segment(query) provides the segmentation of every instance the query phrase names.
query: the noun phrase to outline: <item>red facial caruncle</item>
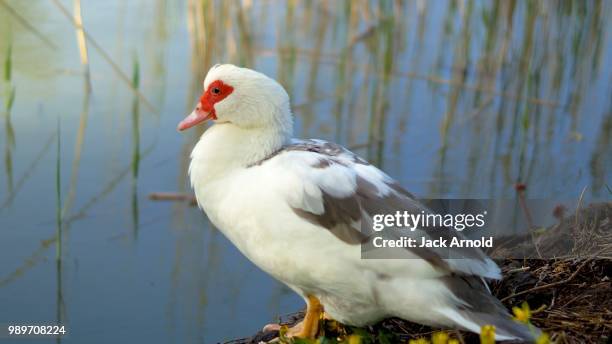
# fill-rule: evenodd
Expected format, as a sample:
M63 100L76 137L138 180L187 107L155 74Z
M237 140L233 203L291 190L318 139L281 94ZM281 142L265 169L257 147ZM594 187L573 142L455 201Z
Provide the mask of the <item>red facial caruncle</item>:
M221 101L231 94L234 88L220 80L215 80L209 84L208 88L204 91L196 108L192 113L179 123L178 128L180 131L184 130L211 119L216 121L217 117L215 108L215 104Z
M210 112L213 119L217 119L214 107L215 103L220 102L232 93L233 87L224 83L224 82L220 80L216 80L209 85L207 90L201 96L199 105L203 111Z

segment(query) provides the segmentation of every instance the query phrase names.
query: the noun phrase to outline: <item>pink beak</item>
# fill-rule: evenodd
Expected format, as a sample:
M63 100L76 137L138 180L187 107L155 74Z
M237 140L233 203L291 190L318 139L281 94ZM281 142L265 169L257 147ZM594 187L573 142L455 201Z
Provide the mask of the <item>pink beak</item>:
M214 111L209 112L202 110L201 106L199 103L195 110L179 123L177 129L181 131L188 129L196 125L212 119L216 119L216 116L214 115Z

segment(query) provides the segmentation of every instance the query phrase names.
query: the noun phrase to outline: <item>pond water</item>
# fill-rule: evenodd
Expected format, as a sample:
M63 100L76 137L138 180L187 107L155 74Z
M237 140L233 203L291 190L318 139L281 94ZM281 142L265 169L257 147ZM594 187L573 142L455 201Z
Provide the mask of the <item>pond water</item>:
M81 11L87 50L85 54L71 17L78 0L0 0L0 58L4 61L0 134L0 323L66 323L69 334L60 341L66 343L150 342L209 343L247 336L281 316L304 306L297 296L252 265L209 222L201 211L185 202L154 202L147 197L154 192L190 193L187 175L190 151L204 128L178 133L175 125L194 107L207 69L215 63L229 62L255 68L279 80L290 93L297 124L295 136L328 139L344 144L380 167L419 197L462 198L516 198L515 183L525 183L527 198L578 199L584 190L584 200L610 199L612 152L612 80L611 3L606 1L380 1L290 1L90 1L81 1Z

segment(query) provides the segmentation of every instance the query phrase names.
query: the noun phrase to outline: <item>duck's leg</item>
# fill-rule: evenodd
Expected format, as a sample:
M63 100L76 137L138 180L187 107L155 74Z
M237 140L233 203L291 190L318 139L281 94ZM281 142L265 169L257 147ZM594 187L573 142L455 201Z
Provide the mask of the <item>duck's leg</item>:
M307 298L307 307L305 316L300 329L294 333L290 333L290 335L301 338L315 339L319 329L319 324L323 311L323 307L319 300L315 297L310 294ZM292 328L289 332L297 327L297 326Z
M295 337L313 339L316 337L319 327L319 322L321 318L321 314L324 314L323 307L318 299L313 296L308 296L306 301L307 303L307 307L304 319L288 329L287 334L288 337ZM263 328L263 332L280 330L281 324L268 324Z

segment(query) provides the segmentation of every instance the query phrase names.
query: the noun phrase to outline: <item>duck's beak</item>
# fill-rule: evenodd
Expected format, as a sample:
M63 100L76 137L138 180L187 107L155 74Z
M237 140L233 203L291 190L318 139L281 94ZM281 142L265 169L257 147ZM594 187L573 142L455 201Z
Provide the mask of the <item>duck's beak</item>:
M204 122L208 120L215 119L214 111L205 111L202 109L199 103L195 110L179 123L177 129L181 131L188 129L196 125Z

